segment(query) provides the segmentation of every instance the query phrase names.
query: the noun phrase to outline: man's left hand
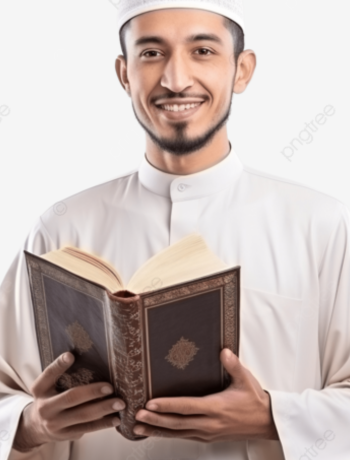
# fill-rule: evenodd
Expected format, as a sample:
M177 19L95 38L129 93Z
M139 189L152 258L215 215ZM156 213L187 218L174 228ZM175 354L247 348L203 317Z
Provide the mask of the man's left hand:
M140 422L135 426L134 431L137 435L184 438L204 442L231 441L239 441L253 439L263 439L278 440L278 434L272 417L270 397L262 388L250 371L243 367L238 358L229 349L223 349L220 355L220 360L231 377L231 385L222 392L202 397L184 397L158 398L151 400L146 404L146 408L139 411L136 416L136 420Z

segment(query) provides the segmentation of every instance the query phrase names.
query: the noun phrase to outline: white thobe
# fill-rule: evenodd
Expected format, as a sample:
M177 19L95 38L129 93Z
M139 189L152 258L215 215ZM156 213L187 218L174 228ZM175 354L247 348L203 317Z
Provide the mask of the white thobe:
M84 191L68 198L52 207L39 218L9 270L1 286L0 309L1 326L0 335L0 459L103 460L305 460L348 460L350 453L350 283L349 216L347 208L337 200L303 186L243 167L235 152L231 150L230 154L218 164L201 172L183 176L167 174L153 167L144 157L138 170ZM241 265L242 282L240 359L270 394L273 414L280 441L255 441L204 443L178 439L154 438L136 442L126 440L113 428L85 435L78 441L47 444L28 454L22 454L11 448L20 415L24 407L33 400L28 389L41 372L28 279L23 253L24 249L39 255L68 244L93 252L110 261L120 272L126 283L133 273L152 256L172 243L195 231L201 233L211 249L229 266Z

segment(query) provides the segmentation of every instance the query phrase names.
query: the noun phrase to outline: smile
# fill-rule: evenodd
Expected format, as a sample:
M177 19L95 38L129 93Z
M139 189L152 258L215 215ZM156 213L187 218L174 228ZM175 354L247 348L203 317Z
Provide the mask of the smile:
M172 112L180 112L192 109L197 107L202 103L200 102L197 103L185 104L178 105L180 104L175 104L169 105L171 104L160 105L160 109L161 108L164 110Z

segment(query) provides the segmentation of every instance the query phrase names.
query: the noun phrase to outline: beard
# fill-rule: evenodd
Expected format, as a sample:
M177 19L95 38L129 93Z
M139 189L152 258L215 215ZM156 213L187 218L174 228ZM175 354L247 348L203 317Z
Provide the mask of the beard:
M178 156L190 154L201 149L212 141L214 136L227 122L231 113L231 108L233 95L233 91L230 91L232 95L228 106L220 119L203 134L194 138L188 137L186 130L189 123L185 121L174 124L175 134L172 138L161 137L156 135L153 131L140 120L134 107L134 105L132 105L135 116L139 123L148 134L155 144L162 150Z

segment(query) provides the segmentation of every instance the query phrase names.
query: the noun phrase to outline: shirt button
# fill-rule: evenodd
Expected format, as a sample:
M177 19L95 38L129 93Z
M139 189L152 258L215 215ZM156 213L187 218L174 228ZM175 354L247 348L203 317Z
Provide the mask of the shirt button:
M183 192L186 190L187 186L184 184L179 184L177 188L178 188L178 191Z

